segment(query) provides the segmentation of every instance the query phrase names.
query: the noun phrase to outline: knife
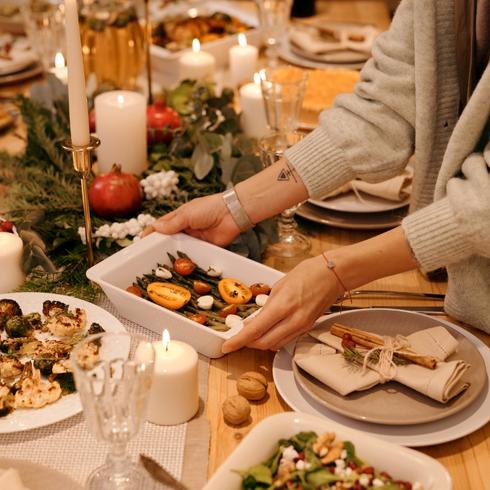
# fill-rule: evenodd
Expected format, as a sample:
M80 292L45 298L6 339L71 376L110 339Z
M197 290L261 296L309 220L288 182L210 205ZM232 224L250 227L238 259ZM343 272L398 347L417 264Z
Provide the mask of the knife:
M402 306L384 305L380 305L364 307L340 305L332 305L325 313L327 314L345 311L360 310L370 309L377 308L384 308L417 312L429 315L446 315L446 314L442 306Z
M408 297L406 298L414 297L427 299L438 300L445 300L445 294L438 293L434 293L410 291L398 291L376 290L355 290L350 292L350 296L385 296Z
M176 490L190 490L185 485L176 479L165 469L157 462L151 458L145 455L140 454L140 461L146 470L151 476L154 479L159 482L169 486Z

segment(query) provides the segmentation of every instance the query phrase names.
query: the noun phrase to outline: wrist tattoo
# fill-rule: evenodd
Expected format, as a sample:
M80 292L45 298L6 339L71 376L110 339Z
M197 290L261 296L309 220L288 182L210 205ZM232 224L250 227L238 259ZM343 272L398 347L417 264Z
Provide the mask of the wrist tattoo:
M283 167L280 171L277 178L277 181L289 182L292 178L296 184L298 182L296 175L296 171L295 168L291 166L287 161L285 164L285 168Z

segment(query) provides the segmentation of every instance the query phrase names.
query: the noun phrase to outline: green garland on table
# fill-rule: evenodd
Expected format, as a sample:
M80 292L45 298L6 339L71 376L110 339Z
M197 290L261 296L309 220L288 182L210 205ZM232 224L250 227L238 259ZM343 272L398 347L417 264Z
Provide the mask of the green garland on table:
M73 170L70 156L61 147L61 143L69 133L66 92L52 76L48 81L33 87L31 98L19 97L18 104L27 128L26 152L18 157L0 152L0 183L7 187L7 191L0 199L0 209L8 210L7 217L13 221L24 243L24 267L29 276L20 291L40 291L73 295L93 301L97 297L98 289L86 279L86 249L77 230L83 225L83 215L78 175ZM253 152L253 143L241 133L239 116L232 107L233 93L225 89L220 96L215 96L212 86L186 81L167 94L167 103L179 113L183 121L182 127L176 131L171 143L156 145L149 150L150 167L144 176L164 170L174 170L179 176L178 192L163 198L144 200L140 212L158 217L195 198L222 191L230 181L235 183L260 170L261 164ZM243 235L231 246L233 250L258 260L274 231L273 223L266 223ZM97 260L101 259L128 244L128 240L103 239L97 241ZM112 222L93 215L93 229Z

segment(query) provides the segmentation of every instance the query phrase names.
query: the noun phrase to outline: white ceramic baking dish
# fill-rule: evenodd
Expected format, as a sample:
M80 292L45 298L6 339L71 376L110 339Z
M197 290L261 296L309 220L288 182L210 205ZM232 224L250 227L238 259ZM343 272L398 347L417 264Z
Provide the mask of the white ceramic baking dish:
M287 412L269 417L258 424L245 438L214 474L203 490L241 490L241 477L233 470L242 470L261 463L269 458L274 451L280 439L288 438L301 431L315 431L318 435L328 432L335 432L339 439L351 441L355 446L357 455L371 465L381 471L386 471L394 477L402 480L421 483L424 490L452 490L452 484L450 476L445 468L437 461L422 453L387 442L329 420L302 413Z
M221 347L224 341L236 333L235 327L226 332L219 332L190 320L179 314L127 292L126 288L132 284L137 277L149 272L159 263L170 264L167 252L176 255L177 250L188 254L200 267L216 266L222 271L224 277L233 277L242 281L246 284L261 282L272 285L283 276L281 272L211 244L183 234L169 236L156 233L152 234L105 259L88 270L87 277L101 286L108 297L122 316L155 332L160 333L165 329L169 330L171 337L191 344L199 352L209 357L214 358L222 356Z
M249 44L260 47L262 43L262 35L255 10L249 10L225 1L208 1L197 7L198 11L209 15L219 11L237 18L252 28L245 32ZM178 60L183 51L172 52L159 46L153 45L151 47L152 66L157 75L157 80L160 73L166 80L172 76L175 78L174 83L178 74ZM201 49L213 55L216 59L217 68L222 68L228 65L228 52L231 47L238 44L237 35L233 35L224 37L220 39L202 44ZM152 11L152 21L154 25L161 20L183 14L187 13L188 7L177 4L158 10Z

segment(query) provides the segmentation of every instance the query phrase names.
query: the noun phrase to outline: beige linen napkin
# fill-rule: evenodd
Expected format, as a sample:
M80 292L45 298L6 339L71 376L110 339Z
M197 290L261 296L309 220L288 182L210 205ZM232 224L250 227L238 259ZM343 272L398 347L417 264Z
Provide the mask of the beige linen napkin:
M456 351L457 342L444 327L434 327L411 334L407 337L412 347L418 352L441 359L434 370L413 364L397 366L395 375L393 379L441 403L445 403L466 389L469 385L461 381L462 376L470 366L461 360L442 362L449 356ZM362 374L362 369L357 368L345 361L342 355L341 338L331 335L328 328L321 328L312 331L310 335L317 340L330 347L330 350L320 350L314 347L315 343L306 338L299 341L295 353L294 359L297 365L314 377L344 396L354 391L365 390L379 383L381 378L377 372L371 369Z
M404 172L397 176L382 182L375 183L371 183L356 179L351 181L325 196L322 199L330 198L353 190L362 203L362 196L358 193L361 192L395 202L401 202L410 196L413 171L412 167L407 167Z

